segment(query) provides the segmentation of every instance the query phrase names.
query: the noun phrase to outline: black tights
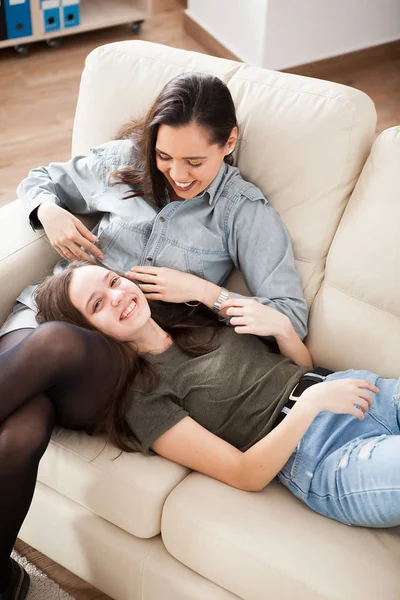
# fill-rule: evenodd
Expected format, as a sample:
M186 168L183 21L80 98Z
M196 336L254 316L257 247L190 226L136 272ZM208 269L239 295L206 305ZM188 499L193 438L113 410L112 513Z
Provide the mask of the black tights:
M35 486L39 462L49 442L54 423L73 429L84 429L93 423L98 413L107 403L111 397L118 377L119 363L117 354L101 336L66 323L52 322L41 325L35 330L24 329L10 333L0 339L0 592L7 586L9 575L9 557L19 530L29 509Z

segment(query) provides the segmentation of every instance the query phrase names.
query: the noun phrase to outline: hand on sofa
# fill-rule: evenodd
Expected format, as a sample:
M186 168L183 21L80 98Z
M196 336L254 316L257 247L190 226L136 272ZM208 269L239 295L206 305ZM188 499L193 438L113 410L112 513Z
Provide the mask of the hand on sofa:
M79 219L64 209L52 202L43 202L38 209L37 215L51 244L62 257L70 261L78 259L89 260L94 262L91 256L83 251L81 247L85 248L92 254L101 260L105 257L103 254L94 244L97 240L96 236L91 233Z

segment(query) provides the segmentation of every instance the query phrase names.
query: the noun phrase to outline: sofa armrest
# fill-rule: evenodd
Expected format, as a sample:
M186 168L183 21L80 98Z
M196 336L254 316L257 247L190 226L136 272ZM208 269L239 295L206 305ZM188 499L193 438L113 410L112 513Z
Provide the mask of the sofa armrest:
M1 286L0 311L0 323L2 324L14 305L16 298L27 285L40 280L48 273L56 262L58 255L49 243L43 231L33 232L28 222L21 202L17 200L0 208L0 276Z
M60 257L56 251L52 248L43 230L34 233L29 224L21 202L17 200L0 208L0 277L1 287L0 310L0 324L2 324L12 309L16 298L27 285L40 281L46 274L50 273L52 268ZM91 215L83 221L90 226L99 219L99 215ZM77 216L82 220L82 215Z

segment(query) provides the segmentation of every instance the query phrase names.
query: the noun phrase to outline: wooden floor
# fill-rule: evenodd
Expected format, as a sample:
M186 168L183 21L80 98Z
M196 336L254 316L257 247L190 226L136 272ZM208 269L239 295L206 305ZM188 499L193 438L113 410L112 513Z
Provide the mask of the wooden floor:
M0 49L0 206L15 199L15 188L32 167L48 164L51 160L64 161L70 157L72 129L80 79L86 57L90 51L103 44L130 39L142 39L181 48L207 53L205 49L182 31L183 9L177 0L175 10L167 10L145 21L139 35L131 34L129 26L116 27L63 38L60 49L51 49L43 42L32 45L30 54L26 57L17 56L13 48ZM168 5L174 4L169 0Z
M20 540L16 541L15 549L18 553L23 555L33 564L59 585L64 590L78 600L112 600L110 597L100 592L95 588L59 565L50 559Z
M32 44L30 56L20 58L11 47L0 51L0 206L14 200L16 187L32 167L47 164L52 160L66 161L70 155L72 128L80 78L86 56L93 49L102 44L136 37L176 47L208 53L203 47L183 31L183 10L178 0L168 0L169 9L146 21L139 36L132 35L128 26L117 27L64 38L60 49L53 50L43 43ZM371 65L367 61L355 68L335 70L329 69L313 70L312 75L324 79L328 79L353 86L366 92L375 101L378 114L377 132L400 123L400 56L394 56Z
M0 50L0 206L14 200L16 187L31 167L48 164L52 160L67 160L70 155L72 128L80 78L86 55L93 49L102 44L133 38L128 27L115 28L68 37L63 40L61 48L52 50L42 43L34 45L29 56L24 58L17 56L12 49ZM378 115L377 132L400 123L400 57L394 57L382 62L339 71L313 72L313 76L353 86L366 92L376 103ZM203 47L183 32L183 11L178 1L173 7L173 0L168 0L169 10L146 21L138 38L181 48L208 53ZM35 550L18 540L16 549L79 600L109 600L106 596Z

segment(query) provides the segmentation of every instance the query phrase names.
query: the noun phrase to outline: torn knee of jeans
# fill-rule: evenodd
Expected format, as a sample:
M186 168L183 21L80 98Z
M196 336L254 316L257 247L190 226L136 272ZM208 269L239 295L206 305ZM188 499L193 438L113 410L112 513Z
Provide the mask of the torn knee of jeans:
M384 434L383 435L365 439L358 438L349 443L343 450L339 458L336 470L346 468L349 464L351 458L354 454L356 460L370 460L374 451L384 439L388 436Z
M392 397L392 404L396 407L400 407L400 377L397 381L397 383L395 391Z

